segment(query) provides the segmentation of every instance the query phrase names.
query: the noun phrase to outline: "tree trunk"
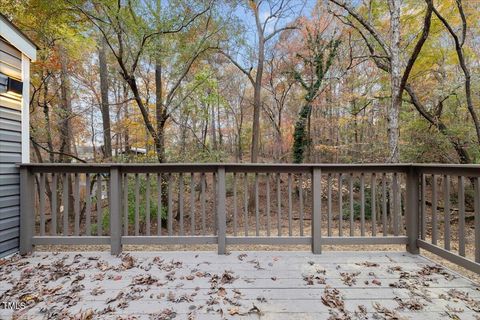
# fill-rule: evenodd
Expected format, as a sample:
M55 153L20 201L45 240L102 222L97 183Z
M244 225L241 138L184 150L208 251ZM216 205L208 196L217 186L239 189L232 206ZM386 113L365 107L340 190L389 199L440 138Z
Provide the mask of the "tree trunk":
M43 93L44 94L43 101L43 109L45 120L45 126L47 133L47 144L49 152L49 161L52 163L56 162L55 161L52 137L51 128L50 118L50 114L48 102L48 81L45 81Z
M223 134L221 128L220 109L220 100L219 102L220 97L218 93L217 94L217 121L218 127L217 125L218 135L218 145L221 149L223 145Z
M104 37L100 37L100 44L98 49L99 53L99 64L100 80L101 102L101 109L103 128L104 148L104 156L106 161L111 161L112 157L111 129L108 90L109 90L108 79L108 69L106 53L106 43Z
M60 154L60 162L70 163L72 158L64 154L72 154L71 148L72 144L71 123L72 112L70 90L70 83L68 75L68 65L67 54L64 47L60 45L59 52L61 68L60 80L61 84L60 93L60 116L59 127L61 136L60 141L61 141L59 150ZM69 203L74 204L72 179L66 179L69 180L62 183L68 183L68 190ZM63 212L68 216L73 216L73 205L69 205L68 212Z
M467 149L464 147L465 143L462 143L459 138L452 135L452 131L441 121L440 117L436 117L427 111L426 107L422 104L411 86L408 83L405 87L406 92L410 95L411 102L423 118L436 127L439 132L447 138L453 147L457 154L459 158L460 163L464 164L473 163Z
M401 83L402 77L401 72L400 49L400 10L401 0L389 0L389 6L391 22L390 26L391 38L391 67L390 79L391 85L391 103L388 112L387 121L388 119L388 133L389 153L388 162L393 163L398 163L400 159L399 146L399 115L401 104Z
M71 162L71 158L64 155L65 154L71 154L71 125L70 120L72 113L70 94L70 84L68 76L68 65L67 56L64 48L60 45L59 50L60 62L61 66L60 81L60 92L59 125L60 135L61 133L60 142L60 146L59 150L60 154L60 162Z
M263 30L258 30L259 35L258 36L259 45L258 50L258 58L257 63L256 76L254 86L254 101L253 106L254 110L253 117L252 135L251 156L251 162L254 163L258 162L259 151L260 133L260 121L261 101L261 97L262 81L264 65L265 43L263 34Z
M154 137L155 146L156 150L157 158L160 163L164 163L166 161L165 156L165 128L167 117L165 106L163 104L163 99L162 76L162 68L160 59L158 57L155 69L155 79L156 107L156 129L157 133L156 138Z
M216 126L215 111L215 107L212 103L211 108L211 131L212 149L215 151L219 150L218 149L216 133ZM207 107L208 109L208 104Z

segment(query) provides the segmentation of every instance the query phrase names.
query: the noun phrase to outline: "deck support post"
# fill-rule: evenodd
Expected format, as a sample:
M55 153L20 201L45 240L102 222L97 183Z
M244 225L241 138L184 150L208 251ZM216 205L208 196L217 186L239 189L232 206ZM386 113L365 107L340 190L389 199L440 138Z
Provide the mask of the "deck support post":
M312 231L312 253L317 254L321 254L321 168L313 168L312 177Z
M121 207L121 183L119 169L118 167L111 167L110 172L110 195L111 199L110 204L110 233L111 255L119 255L122 251L121 234L122 236L122 221L121 216L122 212Z
M35 217L34 213L35 185L34 176L27 167L22 167L20 170L20 249L19 247L20 254L27 254L32 252L33 250L32 238L34 234Z
M406 232L408 239L408 243L405 249L410 253L415 254L419 254L419 248L417 242L418 237L419 239L419 225L420 221L419 216L419 204L420 199L419 195L420 187L419 189L420 179L419 170L411 166L407 174L406 182Z
M218 183L217 188L218 192L217 197L217 222L218 250L218 254L222 254L222 255L226 253L226 198L225 175L225 167L219 167L217 173Z

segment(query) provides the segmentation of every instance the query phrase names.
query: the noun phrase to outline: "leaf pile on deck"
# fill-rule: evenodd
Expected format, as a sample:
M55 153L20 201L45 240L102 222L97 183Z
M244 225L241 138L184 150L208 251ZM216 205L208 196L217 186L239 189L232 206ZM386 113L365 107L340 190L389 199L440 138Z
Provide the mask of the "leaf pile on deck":
M357 276L361 274L361 272L355 272L351 273L347 272L341 272L340 274L343 282L344 282L345 285L352 286L356 284L356 280Z
M394 260L384 265L368 261L337 265L327 268L312 260L302 262L298 274L293 277L275 273L276 268L288 265L288 261L275 257L266 260L243 253L235 257L232 265L215 264L210 261L202 261L201 255L186 259L174 259L162 257L137 257L133 254L121 254L117 258L84 254L69 255L49 254L39 254L27 259L21 259L17 256L7 260L0 260L0 283L7 285L0 296L0 301L16 301L25 303L28 307L14 312L14 317L21 318L34 312L40 318L89 320L111 316L117 319L136 319L132 316L122 317L133 310L142 310L151 319L195 319L200 312L224 318L260 315L272 308L286 310L292 305L284 305L268 295L279 292L288 282L298 283L299 288L318 290L313 295L317 300L311 303L323 305L328 309L330 319L342 320L353 319L402 319L403 313L423 312L437 298L449 301L442 309L446 317L455 318L463 312L480 312L480 302L472 292L458 289L434 290L435 284L452 282L456 277L440 266L432 264L415 265L414 269L406 265L398 266ZM402 294L390 300L390 304L376 303L362 305L346 304L346 298L351 291L348 287L381 288L383 283ZM273 289L262 289L261 284L265 283ZM386 274L393 281L381 277Z
M345 308L345 303L338 289L330 287L328 284L324 289L324 293L321 298L322 303L329 308L331 316L329 319L334 320L332 319L339 320L344 320L351 319L349 312Z

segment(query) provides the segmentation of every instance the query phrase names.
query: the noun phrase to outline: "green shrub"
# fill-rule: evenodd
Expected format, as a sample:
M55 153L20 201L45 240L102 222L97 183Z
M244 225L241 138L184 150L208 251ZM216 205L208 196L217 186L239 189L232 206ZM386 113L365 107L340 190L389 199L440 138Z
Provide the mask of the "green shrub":
M371 188L366 186L365 185L364 191L365 205L364 212L366 220L370 220L372 215ZM350 219L350 206L349 199L344 199L342 211L343 219L346 220ZM354 203L353 207L354 211L354 219L356 220L361 218L361 206L360 199L354 199ZM355 181L353 187L353 192L358 193L360 189L360 183L357 181ZM377 197L378 200L378 194Z
M145 175L139 175L139 224L145 223L146 219L146 208L147 210L146 191L147 181ZM135 224L135 176L129 177L128 182L128 219L129 225ZM156 182L151 176L150 181L150 218L151 222L156 221L158 208L157 203L157 196L158 194ZM167 205L162 203L162 207L160 211L162 221L167 219Z

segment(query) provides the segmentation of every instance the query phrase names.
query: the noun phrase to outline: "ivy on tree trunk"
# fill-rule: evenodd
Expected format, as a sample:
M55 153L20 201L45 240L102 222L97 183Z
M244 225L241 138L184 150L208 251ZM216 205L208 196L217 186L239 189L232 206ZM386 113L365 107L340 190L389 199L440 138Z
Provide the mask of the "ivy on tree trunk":
M301 109L295 124L293 139L293 163L303 163L305 156L305 152L310 146L310 139L307 127L312 109L312 104L320 91L321 86L326 74L331 66L336 55L340 41L336 39L332 39L326 43L322 38L322 33L308 33L307 37L307 43L310 52L308 56L303 56L299 54L298 56L303 62L304 66L303 70L314 70L312 78L306 81L298 71L294 71L294 77L307 92L304 98L306 103Z

